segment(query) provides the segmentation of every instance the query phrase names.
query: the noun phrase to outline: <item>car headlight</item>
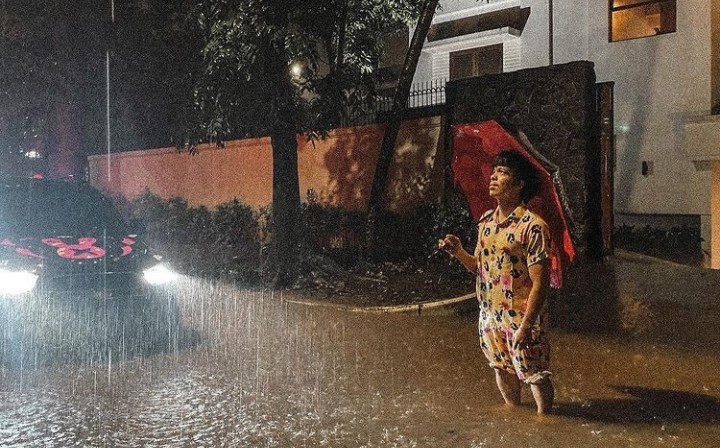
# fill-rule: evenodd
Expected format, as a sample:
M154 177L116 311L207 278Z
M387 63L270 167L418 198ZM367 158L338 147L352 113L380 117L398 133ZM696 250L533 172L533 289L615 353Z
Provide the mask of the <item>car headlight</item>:
M143 271L143 276L146 281L152 285L158 285L165 284L174 280L178 275L164 264L158 264L154 266Z
M29 271L22 270L18 271L13 271L4 269L0 269L0 295L19 295L31 291L35 286L38 279L37 275Z

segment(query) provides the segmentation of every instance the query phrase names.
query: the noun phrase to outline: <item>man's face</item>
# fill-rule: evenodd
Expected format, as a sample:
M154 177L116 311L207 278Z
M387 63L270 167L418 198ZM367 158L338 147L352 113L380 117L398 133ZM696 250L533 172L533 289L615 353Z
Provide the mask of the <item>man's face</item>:
M494 198L500 200L505 200L510 199L520 201L521 193L523 186L523 182L514 177L509 167L500 165L495 167L490 178L489 189L489 195Z

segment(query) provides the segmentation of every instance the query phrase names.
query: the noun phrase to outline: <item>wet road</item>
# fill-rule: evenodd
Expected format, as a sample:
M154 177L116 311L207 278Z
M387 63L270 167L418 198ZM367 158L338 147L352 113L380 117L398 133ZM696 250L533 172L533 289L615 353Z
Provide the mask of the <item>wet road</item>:
M124 316L122 307L64 307L49 301L21 307L25 317L5 311L0 343L0 447L318 447L518 447L720 447L720 390L717 379L720 361L718 345L645 337L632 339L554 331L553 373L557 392L555 416L536 417L529 392L524 390L524 407L506 410L495 387L493 374L485 365L476 340L474 315L444 317L354 314L290 304L274 294L238 290L230 285L187 280L173 295L179 314L146 304Z

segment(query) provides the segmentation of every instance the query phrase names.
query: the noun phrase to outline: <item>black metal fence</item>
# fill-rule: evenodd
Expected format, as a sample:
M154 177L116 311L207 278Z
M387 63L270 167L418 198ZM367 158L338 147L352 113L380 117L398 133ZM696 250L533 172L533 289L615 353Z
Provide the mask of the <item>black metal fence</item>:
M345 127L366 125L378 123L382 123L387 113L392 109L393 95L394 91L390 91L388 95L380 95L375 98L374 101L363 104L356 108L350 115L342 120L341 126ZM445 78L416 83L412 85L406 106L408 110L445 104L445 88L448 80Z

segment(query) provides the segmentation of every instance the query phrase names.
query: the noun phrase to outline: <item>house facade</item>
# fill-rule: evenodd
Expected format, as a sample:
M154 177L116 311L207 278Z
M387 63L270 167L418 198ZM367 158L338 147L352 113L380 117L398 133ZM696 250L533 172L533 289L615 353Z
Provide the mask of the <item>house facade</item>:
M713 176L712 155L706 155L707 141L720 146L720 118L712 113L720 102L720 77L718 49L720 42L720 0L441 0L419 62L413 82L420 84L583 60L593 62L598 82L614 82L614 131L615 135L614 206L616 223L647 223L658 227L690 223L700 226L708 252L714 214L720 229L720 209L713 213L712 188L720 188L720 170ZM713 240L720 245L720 233Z

